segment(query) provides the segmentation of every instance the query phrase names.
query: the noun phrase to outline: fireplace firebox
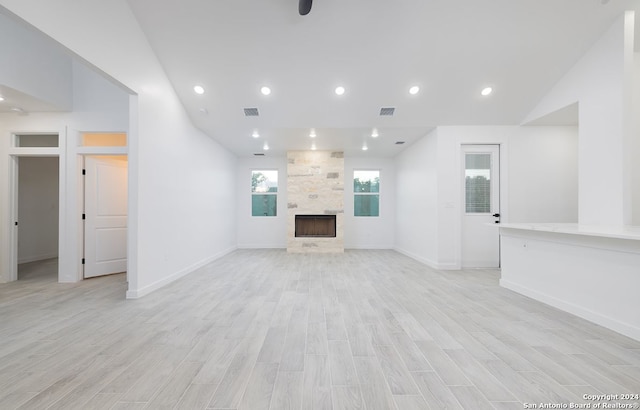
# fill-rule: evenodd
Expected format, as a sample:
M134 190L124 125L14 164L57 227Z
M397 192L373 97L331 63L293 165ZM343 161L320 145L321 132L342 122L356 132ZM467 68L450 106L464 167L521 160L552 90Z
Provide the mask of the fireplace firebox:
M318 237L325 238L336 237L336 215L295 215L295 237Z

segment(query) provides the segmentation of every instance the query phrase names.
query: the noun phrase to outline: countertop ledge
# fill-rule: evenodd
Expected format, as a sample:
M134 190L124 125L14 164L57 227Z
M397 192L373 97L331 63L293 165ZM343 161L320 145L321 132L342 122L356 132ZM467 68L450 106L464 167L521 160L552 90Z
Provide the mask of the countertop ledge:
M600 237L633 240L640 241L640 226L613 226L585 225L574 223L504 223L495 226L502 228L543 232Z

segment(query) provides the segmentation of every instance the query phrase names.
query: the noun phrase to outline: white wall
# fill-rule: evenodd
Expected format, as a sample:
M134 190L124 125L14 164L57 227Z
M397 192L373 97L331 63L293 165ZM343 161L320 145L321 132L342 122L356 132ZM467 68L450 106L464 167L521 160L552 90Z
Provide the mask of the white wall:
M426 136L410 145L395 158L396 178L396 216L395 249L433 267L437 267L439 262L438 249L438 130L434 130Z
M19 161L19 181L18 218L19 224L18 229L19 233L18 240L18 262L22 263L58 257L58 213L59 169L57 157L21 157Z
M71 0L64 0L53 3L42 0L22 1L2 0L1 4L41 30L135 93L131 100L129 132L129 284L128 297L139 297L184 275L234 248L236 244L236 158L214 141L192 126L162 68L125 0L108 1L90 0L80 4Z
M438 263L441 268L458 269L461 265L461 224L463 201L461 150L461 144L500 144L500 211L503 220L508 220L509 215L508 192L509 183L507 170L509 162L507 144L510 136L517 132L517 127L507 126L452 126L450 127L438 127Z
M238 159L236 171L237 176L235 190L237 194L237 234L239 248L287 248L287 157L260 157L242 158ZM251 212L251 171L261 169L278 170L278 183L277 216L273 217L252 217Z
M345 198L344 241L346 249L390 249L394 247L396 193L395 160L390 158L345 158ZM287 248L287 161L285 157L277 158L267 157L238 158L236 188L238 209L237 220L238 248ZM354 169L377 169L381 171L381 191L380 218L353 217L353 187L352 182ZM274 217L251 217L250 187L251 169L277 169L279 173L278 215Z
M624 184L631 167L627 154L630 147L624 145L631 140L625 133L631 120L627 112L625 93L631 89L630 78L627 74L629 61L628 54L633 51L625 41L626 32L632 29L625 19L629 16L621 16L618 20L565 75L529 115L525 122L538 118L575 102L579 103L579 222L584 224L607 225L622 225L630 222L629 202L628 200L630 184Z
M578 223L578 127L559 127L543 126L541 127L519 127L509 139L509 194L508 198L509 210L508 222L555 222Z
M501 159L501 213L503 222L575 222L577 218L577 127L461 126L440 127L410 146L396 157L396 230L395 249L439 269L455 269L460 267L461 247L462 188L460 149L463 144L499 144Z
M344 244L346 249L390 249L394 248L396 209L396 186L395 161L391 158L369 158L363 157L351 158L345 157L345 174L344 179L345 183L344 214ZM380 170L380 192L379 217L354 217L353 177L355 169L364 170Z
M122 89L77 61L72 61L59 44L51 45L52 39L33 38L33 30L16 29L11 41L21 47L0 47L0 51L7 59L12 61L16 74L24 70L26 77L14 76L0 77L0 83L18 90L21 86L21 81L31 80L30 67L36 60L44 70L47 84L41 85L40 80L31 82L31 92L37 96L44 95L59 86L64 86L63 95L68 95L74 111L66 112L30 113L24 116L9 113L0 115L0 168L7 171L0 174L0 199L0 274L0 281L12 280L15 263L11 246L13 233L16 229L12 224L10 182L10 161L9 152L15 151L11 146L11 133L59 133L59 147L55 152L61 158L60 176L61 198L59 236L59 282L74 282L78 280L81 255L79 219L80 209L76 194L78 186L77 165L77 130L129 132L129 95ZM40 47L30 48L33 42L46 44L46 52L39 56L32 56L43 51ZM57 59L68 63L65 70L55 69Z
M87 131L92 131L92 126L96 126L96 123L107 123L112 131L127 131L129 127L129 95L130 91L125 89L120 85L108 79L101 73L74 59L72 66L73 80L73 110L76 121L75 125Z

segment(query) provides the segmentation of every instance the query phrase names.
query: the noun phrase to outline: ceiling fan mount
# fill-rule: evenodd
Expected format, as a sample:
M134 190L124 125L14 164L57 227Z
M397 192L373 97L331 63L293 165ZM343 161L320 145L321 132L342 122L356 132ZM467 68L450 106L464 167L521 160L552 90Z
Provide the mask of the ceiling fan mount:
M312 0L299 0L299 14L302 16L306 15L310 12L312 5Z

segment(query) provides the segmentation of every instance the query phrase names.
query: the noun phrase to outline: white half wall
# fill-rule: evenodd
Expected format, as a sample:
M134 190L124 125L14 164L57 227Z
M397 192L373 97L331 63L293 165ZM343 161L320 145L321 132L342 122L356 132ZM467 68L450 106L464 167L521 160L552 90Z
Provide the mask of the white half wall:
M640 265L640 242L637 238L628 240L587 235L517 229L501 228L501 238L503 258L501 285L509 289L594 322L640 341L640 300L637 296L640 280L638 269Z
M30 262L58 257L59 181L59 166L57 157L20 157L19 161L18 230L18 263Z

